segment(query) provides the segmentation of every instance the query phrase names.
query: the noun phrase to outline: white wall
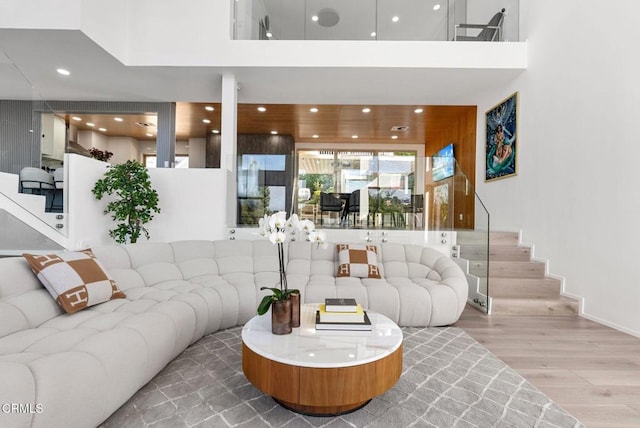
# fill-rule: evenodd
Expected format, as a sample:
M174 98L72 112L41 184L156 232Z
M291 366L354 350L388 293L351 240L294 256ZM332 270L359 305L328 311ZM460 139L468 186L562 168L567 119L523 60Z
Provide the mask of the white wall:
M156 215L148 227L153 241L164 241L198 239L216 240L225 238L226 228L226 196L223 191L226 187L226 171L219 169L192 169L157 168L148 170L154 187L159 194L161 213Z
M206 138L190 138L188 142L189 168L206 168Z
M147 226L153 242L192 239L224 239L226 230L226 200L222 189L226 189L226 171L218 169L184 169L161 168L149 170L153 187L158 191L161 211ZM103 176L108 164L78 155L67 154L65 160L69 175L69 185L68 236L70 249L79 249L114 242L108 235L108 230L115 226L110 216L103 214L109 199L97 201L91 192L95 182Z
M97 201L91 192L95 182L103 176L108 164L91 158L73 154L65 154L65 171L68 175L67 224L68 248L74 250L88 248L93 245L111 242L108 233L110 219L103 214L109 200Z
M110 137L108 140L108 150L112 152L113 156L109 161L110 163L117 164L124 163L131 160L141 161L141 158L138 141L129 137Z
M635 21L640 12L640 1L620 0L611 5L589 0L557 2L549 0L540 0L533 2L521 2L524 32L529 35L529 67L514 83L504 87L487 88L479 97L477 190L490 212L493 228L523 229L523 242L535 242L535 255L550 260L550 271L566 277L565 292L584 297L584 315L636 335L640 336L640 294L637 244L640 240L640 230L636 224L640 214L640 189L637 168L640 151L637 134L637 119L640 114L640 88L637 76L640 58L636 53L640 30ZM520 93L519 150L519 171L516 177L484 183L484 112L515 91ZM611 25L598 25L604 14Z
M127 0L112 0L105 2L102 0L75 0L81 2L81 7L78 7L76 11L79 15L78 28L90 37L101 42L101 47L116 57L124 57L127 53L127 44L129 32L128 28L131 22ZM133 15L133 22L138 21Z
M83 0L21 0L13 2L3 0L0 4L2 11L0 14L0 28L36 28L59 29L73 29L78 28L81 12Z
M103 150L109 150L109 141L108 137L103 134L98 133L90 130L79 130L77 136L77 143L86 149L89 150L94 147Z

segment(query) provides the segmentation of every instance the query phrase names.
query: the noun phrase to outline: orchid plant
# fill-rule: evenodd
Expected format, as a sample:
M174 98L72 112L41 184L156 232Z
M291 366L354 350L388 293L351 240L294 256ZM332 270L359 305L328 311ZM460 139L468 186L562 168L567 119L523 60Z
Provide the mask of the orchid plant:
M266 215L259 220L259 233L263 236L268 236L272 243L278 245L279 268L280 280L280 287L261 287L261 290L270 289L273 294L265 296L260 303L257 311L259 315L264 315L270 308L272 303L278 301L285 301L292 294L298 294L300 290L294 289L288 289L284 260L284 243L289 239L294 239L298 232L303 235L306 235L306 239L317 244L326 247L326 236L324 232L315 230L315 226L313 222L307 219L301 221L296 214L291 215L288 219L285 211L279 211L270 216Z

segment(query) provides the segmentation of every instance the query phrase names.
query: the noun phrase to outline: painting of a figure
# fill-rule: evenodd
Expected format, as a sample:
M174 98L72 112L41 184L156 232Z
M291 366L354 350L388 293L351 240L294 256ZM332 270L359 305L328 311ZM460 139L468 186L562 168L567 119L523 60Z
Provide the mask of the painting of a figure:
M486 114L486 171L485 180L488 181L512 176L517 174L517 112L518 94L517 92L512 95L491 109Z

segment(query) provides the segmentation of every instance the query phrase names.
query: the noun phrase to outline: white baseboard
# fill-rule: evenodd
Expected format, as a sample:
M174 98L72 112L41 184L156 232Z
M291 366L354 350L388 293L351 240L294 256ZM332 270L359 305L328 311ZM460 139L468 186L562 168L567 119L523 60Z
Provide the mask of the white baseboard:
M625 327L620 326L614 323L604 320L592 315L585 313L581 309L581 316L589 320L603 325L619 331L623 333L628 334L635 337L640 338L640 331L629 329Z

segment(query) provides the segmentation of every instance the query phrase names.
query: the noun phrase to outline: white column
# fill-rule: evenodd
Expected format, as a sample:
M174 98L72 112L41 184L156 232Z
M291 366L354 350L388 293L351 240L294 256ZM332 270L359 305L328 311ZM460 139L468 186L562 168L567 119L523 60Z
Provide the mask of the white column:
M221 134L220 167L227 170L227 225L230 227L235 226L237 222L237 184L236 180L237 156L237 104L238 84L235 75L226 72L222 77L222 91Z

